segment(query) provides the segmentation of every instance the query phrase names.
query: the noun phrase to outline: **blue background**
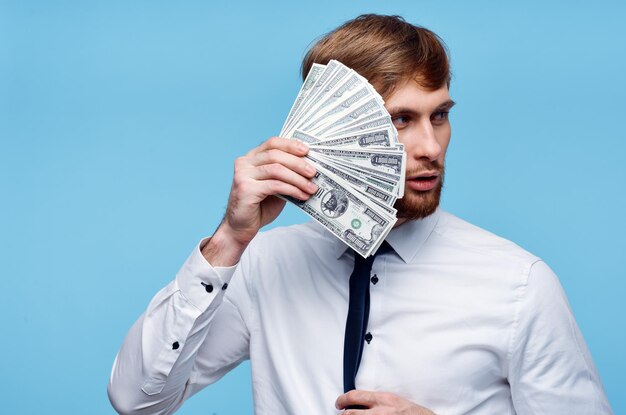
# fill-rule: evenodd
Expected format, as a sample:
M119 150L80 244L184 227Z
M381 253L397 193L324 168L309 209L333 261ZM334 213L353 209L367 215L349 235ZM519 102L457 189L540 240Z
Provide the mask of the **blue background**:
M626 65L626 7L623 2L514 2L460 1L336 2L270 2L60 1L0 1L0 179L1 343L0 412L10 414L112 414L105 392L111 364L128 328L158 290L170 280L195 244L217 226L225 207L235 158L279 131L298 89L300 61L311 40L362 12L397 13L440 34L450 47L454 74L451 95L458 104L452 113L453 139L448 155L443 207L461 217L512 240L546 260L559 275L602 378L615 413L626 413L625 382L626 360L624 240L626 203L624 184ZM220 382L191 399L179 413L219 415L252 413L249 364L243 364ZM275 223L283 225L308 219L290 206Z

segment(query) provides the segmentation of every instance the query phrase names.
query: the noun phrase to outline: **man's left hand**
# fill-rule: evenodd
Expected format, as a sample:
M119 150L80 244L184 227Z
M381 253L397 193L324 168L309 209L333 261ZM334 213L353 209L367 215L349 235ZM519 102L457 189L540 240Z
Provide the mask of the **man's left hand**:
M357 390L352 390L338 397L336 404L337 409L343 409L355 405L366 407L368 409L349 409L342 413L342 415L436 415L428 409L413 403L392 393Z

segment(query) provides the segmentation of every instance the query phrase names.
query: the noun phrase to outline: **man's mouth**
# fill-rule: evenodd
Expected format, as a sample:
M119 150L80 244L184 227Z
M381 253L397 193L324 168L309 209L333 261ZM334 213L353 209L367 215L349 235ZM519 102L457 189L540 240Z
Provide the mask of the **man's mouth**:
M428 191L433 189L437 184L440 176L439 172L433 171L429 171L427 172L423 172L417 175L411 177L407 177L406 182L408 187L413 190L418 191Z

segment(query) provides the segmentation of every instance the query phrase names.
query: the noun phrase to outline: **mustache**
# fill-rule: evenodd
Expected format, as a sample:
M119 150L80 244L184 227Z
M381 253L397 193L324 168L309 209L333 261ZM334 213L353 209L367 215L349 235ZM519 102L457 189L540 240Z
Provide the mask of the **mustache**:
M417 166L409 168L406 173L406 177L410 177L418 175L425 172L435 171L439 173L444 173L444 166L437 160L431 162L423 163Z

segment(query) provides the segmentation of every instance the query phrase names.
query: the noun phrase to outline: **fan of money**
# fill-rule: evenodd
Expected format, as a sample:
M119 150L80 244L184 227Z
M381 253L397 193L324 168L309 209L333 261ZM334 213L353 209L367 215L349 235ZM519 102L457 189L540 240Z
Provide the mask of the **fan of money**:
M403 196L405 176L406 155L403 145L398 142L398 135L382 98L365 78L338 61L332 60L326 65L314 64L304 82L281 130L281 136L306 142L310 149L307 159L317 168L317 174L312 180L320 189L305 202L291 197L284 197L319 222L337 237L362 256L367 257L376 251L392 228L397 219L394 207L395 200Z

